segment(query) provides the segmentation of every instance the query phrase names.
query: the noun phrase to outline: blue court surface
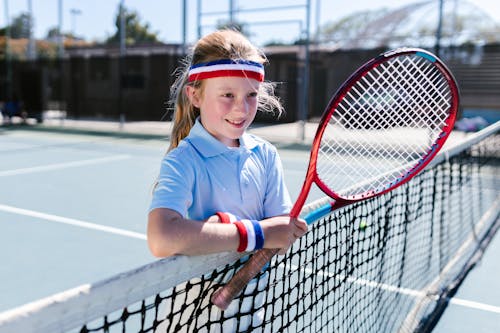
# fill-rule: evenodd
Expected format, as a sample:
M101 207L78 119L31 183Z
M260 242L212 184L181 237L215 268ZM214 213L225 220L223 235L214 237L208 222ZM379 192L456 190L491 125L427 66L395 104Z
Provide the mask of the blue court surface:
M147 211L153 184L159 168L160 161L167 148L167 142L163 140L41 132L26 130L2 130L0 134L0 277L0 312L86 283L92 283L156 260L149 252L145 239ZM500 240L498 234L486 252L479 266L472 271L454 298L434 331L439 332L487 332L500 331L500 288L495 287L500 271L500 263L497 259L500 249ZM292 198L296 197L300 190L309 155L307 150L279 149Z

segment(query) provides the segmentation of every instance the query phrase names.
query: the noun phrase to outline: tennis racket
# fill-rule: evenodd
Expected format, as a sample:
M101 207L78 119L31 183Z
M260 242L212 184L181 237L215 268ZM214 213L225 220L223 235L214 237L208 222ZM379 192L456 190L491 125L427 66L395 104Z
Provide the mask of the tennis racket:
M309 164L303 187L290 213L290 217L298 217L314 182L332 200L303 217L310 224L335 209L388 192L408 181L426 166L444 144L453 128L459 102L459 92L455 79L442 61L425 50L413 48L403 48L384 53L364 64L346 80L331 99L321 119L312 145ZM263 249L254 253L245 266L236 273L228 283L213 294L211 300L215 305L224 310L249 282L279 250Z

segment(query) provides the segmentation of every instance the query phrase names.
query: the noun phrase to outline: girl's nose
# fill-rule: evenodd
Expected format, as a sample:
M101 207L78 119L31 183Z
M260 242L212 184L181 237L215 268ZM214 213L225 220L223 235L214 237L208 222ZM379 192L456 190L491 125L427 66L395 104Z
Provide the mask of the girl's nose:
M237 99L235 105L235 110L239 112L248 113L249 108L249 104L244 97L240 99Z

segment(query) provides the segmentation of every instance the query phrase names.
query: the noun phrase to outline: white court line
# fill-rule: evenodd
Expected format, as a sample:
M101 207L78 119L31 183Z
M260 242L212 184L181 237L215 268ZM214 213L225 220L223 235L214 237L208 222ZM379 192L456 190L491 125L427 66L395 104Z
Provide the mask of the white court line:
M398 287L369 280L352 277L348 277L347 281L351 283L370 287L371 288L377 288L391 292L394 292L414 297L420 297L424 296L422 291ZM451 304L484 311L500 314L500 306L496 306L478 302L452 297L448 302ZM301 270L309 274L314 274L323 275L329 277L333 277L337 279L343 279L345 275L339 275L335 276L335 274L330 272L321 270L315 272L311 269L304 269L292 264L290 270ZM279 267L284 267L284 265L280 263Z
M49 171L68 168L89 165L104 163L114 161L122 160L131 158L131 155L114 155L114 156L76 161L63 163L44 165L33 167L16 169L10 170L0 171L0 177L17 175L38 172Z
M495 306L478 302L465 300L457 298L451 298L450 301L451 304L457 305L469 308L471 308L494 313L500 314L500 306Z
M95 230L128 237L137 239L146 240L146 235L139 233L113 227L106 226L84 221L59 216L25 209L0 204L0 211L41 219L53 222L76 226L78 227Z

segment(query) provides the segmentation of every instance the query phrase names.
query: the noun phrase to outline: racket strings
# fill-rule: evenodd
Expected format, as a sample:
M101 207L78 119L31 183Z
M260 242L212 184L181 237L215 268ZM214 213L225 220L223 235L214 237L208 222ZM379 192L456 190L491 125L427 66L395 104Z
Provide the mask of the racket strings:
M443 110L447 111L450 104L435 105L436 101L444 102L450 100L449 89L447 97L442 93L447 85L446 81L434 67L424 64L422 58L416 57L415 63L407 64L406 63L400 64L398 61L388 62L386 70L381 73L377 67L373 70L378 73L378 78L374 78L372 73L367 73L375 80L380 79L387 85L399 84L403 90L416 98L408 99L401 99L402 104L408 104L407 101L413 101L413 105L407 105L406 110L425 109L430 110L436 107L435 111ZM414 112L415 118L405 116L404 120L408 121L408 125L413 125L415 126L424 124L428 125L431 120L427 116L434 113L430 112ZM434 124L439 128L444 125L445 118L438 124ZM407 116L407 113L394 113L396 117L403 115ZM388 70L395 75L385 75ZM406 58L405 61L411 61L411 58ZM423 120L422 124L416 121Z
M421 70L422 66L403 66L403 74L399 76L401 80L405 80L405 78L410 78L414 79L410 81L408 87L414 89L413 95L419 97L418 101L421 105L421 108L434 109L435 112L422 112L416 113L416 117L424 117L432 114L436 115L446 115L450 105L445 101L449 101L451 97L449 89L446 89L447 85L447 81L442 76L440 72L434 70L433 73L428 73L435 67L427 66L429 70L425 72ZM440 123L434 124L436 128L441 128L445 123L446 117L437 117L434 119ZM422 124L434 125L428 122L434 120L427 117L419 119L426 121ZM415 69L412 73L409 69ZM413 108L417 107L419 105L413 105ZM424 61L418 58L420 62ZM447 94L443 94L446 90Z
M338 105L322 137L317 162L317 173L322 182L342 196L347 197L354 196L367 192L381 192L400 180L410 168L414 167L422 157L426 156L446 125L452 99L450 87L446 79L439 69L429 60L415 55L395 57L371 69L352 86ZM353 184L359 184L354 188L349 186ZM389 172L395 169L399 171Z

